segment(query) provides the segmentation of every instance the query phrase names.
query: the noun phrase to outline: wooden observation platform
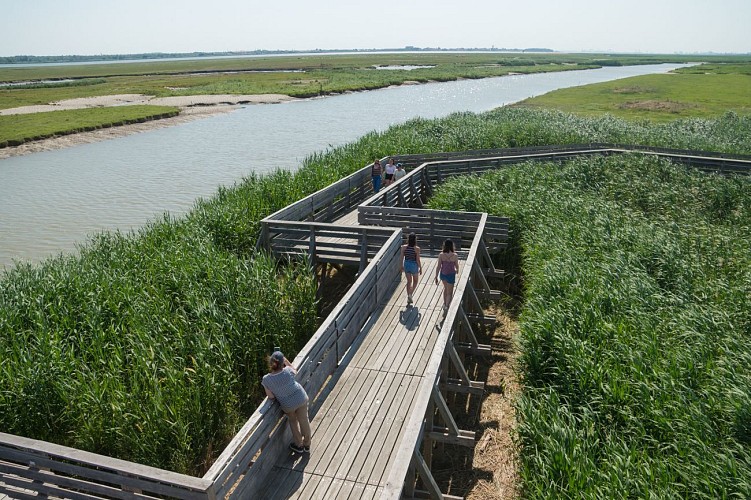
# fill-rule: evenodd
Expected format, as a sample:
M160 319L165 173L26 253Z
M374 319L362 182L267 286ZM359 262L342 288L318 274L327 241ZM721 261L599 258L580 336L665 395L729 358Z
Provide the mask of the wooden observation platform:
M477 343L476 330L495 320L484 315L482 301L499 297L487 280L503 274L493 266L492 255L506 245L509 220L480 213L428 210L423 207L437 185L454 176L475 174L524 161L559 161L584 155L605 155L629 152L661 156L711 172L749 174L751 159L708 153L625 146L589 145L394 156L410 170L404 178L374 194L371 189L370 165L264 219L258 245L280 259L305 258L313 265L350 265L359 271L355 282L293 362L298 371L297 378L311 397L312 453L293 456L287 447L292 437L278 404L265 400L202 478L189 476L22 437L0 433L0 500L51 498L90 499L104 498L263 499L368 499L453 498L443 494L431 475L431 463L435 442L474 447L475 434L458 428L445 397L452 392L482 395L484 383L470 379L463 365L466 354L487 355L491 347ZM444 239L451 238L458 247L460 269L451 306L444 313L441 300L442 286L433 284L437 254ZM407 307L404 281L399 268L400 248L408 232L415 232L422 250L423 272L411 307Z

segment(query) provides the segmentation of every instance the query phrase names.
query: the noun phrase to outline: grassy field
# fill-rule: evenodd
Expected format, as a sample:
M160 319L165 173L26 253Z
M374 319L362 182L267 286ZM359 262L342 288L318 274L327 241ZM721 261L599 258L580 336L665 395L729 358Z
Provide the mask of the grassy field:
M556 112L504 108L484 114L461 113L437 120L416 119L383 132L367 134L354 143L309 156L298 171L249 177L197 203L189 214L179 219L164 217L134 233L97 235L82 244L80 256L61 256L36 265L21 265L0 275L0 430L50 441L196 475L204 471L259 402L263 356L276 344L293 356L315 329L314 279L304 267L280 268L254 250L260 218L364 166L374 158L391 154L591 142L627 142L751 154L751 118L728 114L714 120L682 120L660 125L627 122L611 117L592 119ZM660 179L675 190L676 202L682 204L685 196L696 194L702 202L713 200L717 217L728 206L732 217L749 213L747 204L734 209L738 194L745 188L732 184L717 187L680 181L667 169ZM680 260L691 258L694 246L677 252L675 267L661 267L669 255L656 244L665 240L655 238L650 257L655 275L670 280L674 270L694 269L694 263ZM710 243L732 251L746 240L728 241L720 229ZM581 222L603 219L598 204ZM657 203L661 198L645 190L640 203ZM545 455L531 451L530 460L543 460ZM729 270L748 263L742 256ZM700 244L687 235L680 243ZM559 474L552 464L544 473Z
M679 118L697 117L702 118L718 116L729 110L744 115L751 115L751 63L741 64L706 64L678 70L674 73L633 77L609 82L559 90L520 102L517 106L540 108L551 108L591 116L601 115L606 113L632 120L670 121Z
M581 159L560 164L523 164L480 177L458 179L440 188L430 205L434 208L477 210L511 217L513 239L507 262L521 263L516 278L523 282L524 304L520 317L523 395L518 405L522 490L527 498L749 498L751 494L751 347L748 342L751 326L751 188L748 178L729 178L706 175L656 159L636 155Z
M214 59L209 58L177 61L163 61L157 60L127 63L59 65L48 65L32 67L10 67L0 68L0 82L11 82L65 78L91 78L121 76L172 75L220 72L267 71L353 71L370 70L377 66L400 65L433 65L439 68L452 68L494 67L509 68L566 65L591 66L648 64L666 62L682 63L710 60L722 63L745 60L736 56L712 56L706 57L667 55L615 55L591 54L524 53L394 53L382 54L295 55L291 56Z
M91 85L77 85L72 81L68 85L43 88L15 88L0 89L0 109L72 98L125 93L140 93L162 97L179 95L280 93L296 97L307 97L340 92L381 88L411 80L423 82L501 76L513 72L559 71L596 67L597 57L543 55L451 54L392 54L388 55L332 55L178 61L20 68L0 68L0 81L28 81L65 78L74 79L88 79ZM376 70L377 66L425 66L414 70Z
M482 78L521 73L565 71L619 65L699 61L694 56L676 56L516 53L406 54L356 54L195 60L0 68L0 82L32 82L28 85L0 88L0 109L43 104L68 99L117 94L143 94L157 97L220 94L284 94L296 97L308 97L352 91L371 90L411 82L451 81L461 78ZM131 122L133 113L125 105L110 109L70 115L37 113L20 118L14 115L0 122L0 147L49 136ZM695 83L686 83L689 90L694 84L709 88L708 92L721 90L721 98L714 97L715 107L734 102L745 102L749 99L745 81L730 81L725 77L720 87L697 74ZM743 68L744 57L716 56L709 59ZM378 66L420 66L413 70L377 70ZM669 109L662 107L660 116L673 117L667 112L687 106L674 102ZM639 86L621 91L622 97L641 91ZM690 96L700 103L700 96L695 93ZM642 114L656 114L647 108Z
M179 114L179 108L163 106L135 105L116 108L96 108L73 110L64 110L31 114L11 115L0 115L0 147L19 145L25 142L61 135L65 135L97 129L171 117Z

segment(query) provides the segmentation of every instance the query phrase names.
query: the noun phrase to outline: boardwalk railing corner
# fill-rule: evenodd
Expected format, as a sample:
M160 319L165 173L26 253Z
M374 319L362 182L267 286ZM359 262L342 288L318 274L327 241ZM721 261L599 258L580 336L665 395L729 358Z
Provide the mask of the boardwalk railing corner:
M475 329L495 322L483 312L482 299L497 299L500 293L490 287L489 278L503 277L503 271L494 267L492 254L504 248L509 236L509 220L480 213L448 212L424 208L437 185L458 175L472 175L526 161L561 161L580 156L623 154L655 155L714 174L750 174L751 157L698 151L683 151L630 145L586 144L576 145L393 156L409 168L407 176L373 194L369 165L262 220L258 246L281 259L306 259L311 265L332 264L357 266L357 280L295 358L298 379L312 397L312 409L320 405L336 381L333 375L353 353L353 343L376 310L394 291L399 282L400 247L407 232L415 232L427 248L438 249L443 239L452 238L466 255L465 264L415 399L408 412L398 452L379 491L382 498L453 498L441 493L430 472L434 442L474 446L474 433L459 429L446 402L446 394L453 392L482 395L484 383L471 380L464 366L464 356L490 354L490 346L478 343ZM277 458L286 454L290 435L279 406L265 399L202 478L189 476L32 439L0 433L0 492L19 499L50 497L78 499L107 498L169 498L192 499L254 498Z

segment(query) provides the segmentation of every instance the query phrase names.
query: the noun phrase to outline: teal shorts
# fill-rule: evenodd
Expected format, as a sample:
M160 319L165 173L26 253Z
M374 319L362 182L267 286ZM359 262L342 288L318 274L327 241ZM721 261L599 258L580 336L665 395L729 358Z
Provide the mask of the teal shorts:
M448 274L440 273L440 279L445 282L452 285L455 284L455 280L456 274L454 273Z
M410 274L418 274L418 265L416 261L410 260L405 260L404 263L404 269L405 273Z

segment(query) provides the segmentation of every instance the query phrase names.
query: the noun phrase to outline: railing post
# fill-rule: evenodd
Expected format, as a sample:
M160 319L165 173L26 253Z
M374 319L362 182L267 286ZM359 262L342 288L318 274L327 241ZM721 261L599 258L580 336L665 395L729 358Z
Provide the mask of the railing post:
M310 229L309 252L308 259L309 257L309 266L313 269L315 264L316 258L316 246L315 227L311 225Z
M432 188L428 174L428 167L426 164L423 168L421 177L425 187L425 192L426 192L428 196L432 195Z
M367 265L368 258L367 257L367 230L363 228L361 231L361 236L360 240L361 250L360 263L359 268L358 275L361 274Z
M260 232L258 240L256 244L256 250L265 250L271 253L270 241L269 236L269 222L262 220L261 225Z

